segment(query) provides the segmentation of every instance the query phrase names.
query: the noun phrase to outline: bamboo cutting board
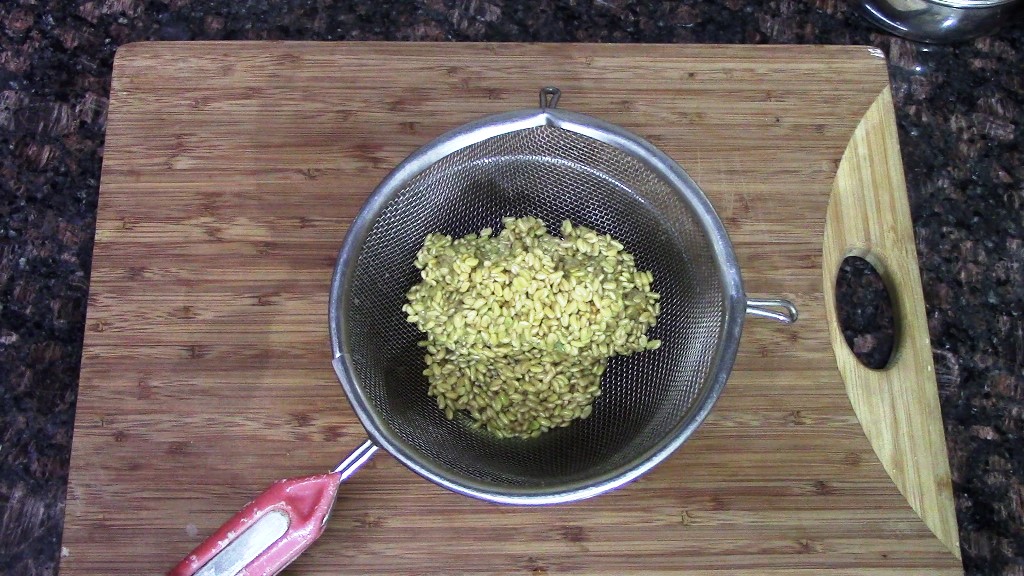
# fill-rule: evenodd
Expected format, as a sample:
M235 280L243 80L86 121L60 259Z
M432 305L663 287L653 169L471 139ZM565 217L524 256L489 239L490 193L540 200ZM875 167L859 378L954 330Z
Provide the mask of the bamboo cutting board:
M678 452L633 484L582 503L538 508L501 507L447 492L416 476L384 453L344 484L325 535L289 569L288 574L918 574L961 574L958 537L911 227L884 59L867 47L768 47L479 44L157 43L121 48L114 68L64 536L63 575L163 573L273 480L327 471L365 437L331 370L326 318L330 275L347 227L372 189L404 156L444 131L487 114L535 106L539 87L556 84L564 93L559 107L593 115L639 133L682 164L708 195L735 243L748 295L793 298L802 318L790 327L748 317L733 375L707 422ZM875 372L856 364L835 323L834 280L841 259L850 253L869 257L888 283L900 327L891 366Z

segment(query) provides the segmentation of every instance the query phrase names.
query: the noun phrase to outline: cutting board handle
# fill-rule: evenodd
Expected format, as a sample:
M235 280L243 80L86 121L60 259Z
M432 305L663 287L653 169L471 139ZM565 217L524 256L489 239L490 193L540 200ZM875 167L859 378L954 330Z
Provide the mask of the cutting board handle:
M895 484L932 532L959 558L960 550L950 474L914 239L890 91L887 86L869 109L854 132L838 168L827 213L824 241L823 276L826 307L831 342L849 399L873 449ZM880 273L892 301L896 328L894 347L888 365L877 371L860 363L846 343L838 322L835 300L835 287L840 264L848 255L865 258Z

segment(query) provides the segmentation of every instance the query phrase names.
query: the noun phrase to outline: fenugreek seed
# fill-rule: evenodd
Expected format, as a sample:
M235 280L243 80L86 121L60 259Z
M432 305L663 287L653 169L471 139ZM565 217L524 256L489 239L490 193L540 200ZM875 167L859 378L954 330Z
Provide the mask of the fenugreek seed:
M427 349L424 374L429 382L428 391L449 419L461 409L470 415L472 426L485 428L499 438L535 436L551 428L567 425L584 414L598 395L608 355L629 354L657 346L656 341L640 339L657 318L659 295L649 290L653 275L635 268L635 260L611 237L564 220L561 227L563 240L548 235L543 222L535 218L503 218L504 228L496 235L489 228L456 240L442 234L430 234L414 260L423 281L409 290L403 310L409 320L428 335L419 345Z

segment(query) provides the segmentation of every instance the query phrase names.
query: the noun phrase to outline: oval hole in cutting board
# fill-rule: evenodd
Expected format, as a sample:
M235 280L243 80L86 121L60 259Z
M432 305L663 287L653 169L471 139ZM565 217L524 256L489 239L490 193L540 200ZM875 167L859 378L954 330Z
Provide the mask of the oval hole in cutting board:
M855 255L846 257L842 262L836 278L835 294L839 325L847 345L861 364L872 369L881 369L887 366L892 356L896 331L892 302L885 281L873 265L864 258Z

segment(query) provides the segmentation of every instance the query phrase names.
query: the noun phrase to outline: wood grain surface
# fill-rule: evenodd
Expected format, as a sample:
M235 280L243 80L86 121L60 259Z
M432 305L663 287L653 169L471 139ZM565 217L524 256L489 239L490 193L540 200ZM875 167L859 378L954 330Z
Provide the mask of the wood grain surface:
M835 346L835 353L853 406L878 457L903 494L939 538L958 556L960 552L950 473L925 312L912 228L904 224L910 219L890 90L882 92L857 128L844 155L834 183L825 232L824 281L835 285L835 272L845 256L865 257L880 273L891 292L898 338L888 365L881 370L871 370L860 364L847 346ZM825 299L833 342L843 342L833 298Z
M917 509L943 522L925 524L897 488L865 435L838 369L831 305L835 271L822 246L834 177L856 127L878 99L884 124L892 122L885 61L869 47L800 47L323 43L154 43L121 47L115 62L64 535L63 575L163 573L272 480L327 471L366 437L332 374L326 319L330 275L347 226L375 185L405 156L437 135L486 114L536 106L538 87L557 84L563 91L560 107L597 116L641 134L682 164L710 198L734 242L749 296L785 296L797 302L802 318L792 327L748 318L733 375L709 419L678 452L633 484L584 502L543 508L503 507L450 493L418 477L382 453L344 485L326 533L287 574L882 574L961 575L957 554L948 476L893 472L906 493L930 494ZM891 386L913 382L929 403L936 393L928 359L913 354ZM863 225L880 226L904 243L911 227L905 211L884 210ZM906 205L903 185L865 188L862 207ZM899 457L929 461L923 469L948 470L943 449L918 453L905 442ZM928 338L922 321L902 326L911 343ZM921 303L920 285L889 284L907 292L898 301ZM866 403L888 409L917 410L906 403ZM910 421L938 427L937 412ZM923 320L923 311L910 305L900 315ZM874 415L883 424L907 414ZM880 135L895 148L895 132ZM885 456L891 473L900 462Z

